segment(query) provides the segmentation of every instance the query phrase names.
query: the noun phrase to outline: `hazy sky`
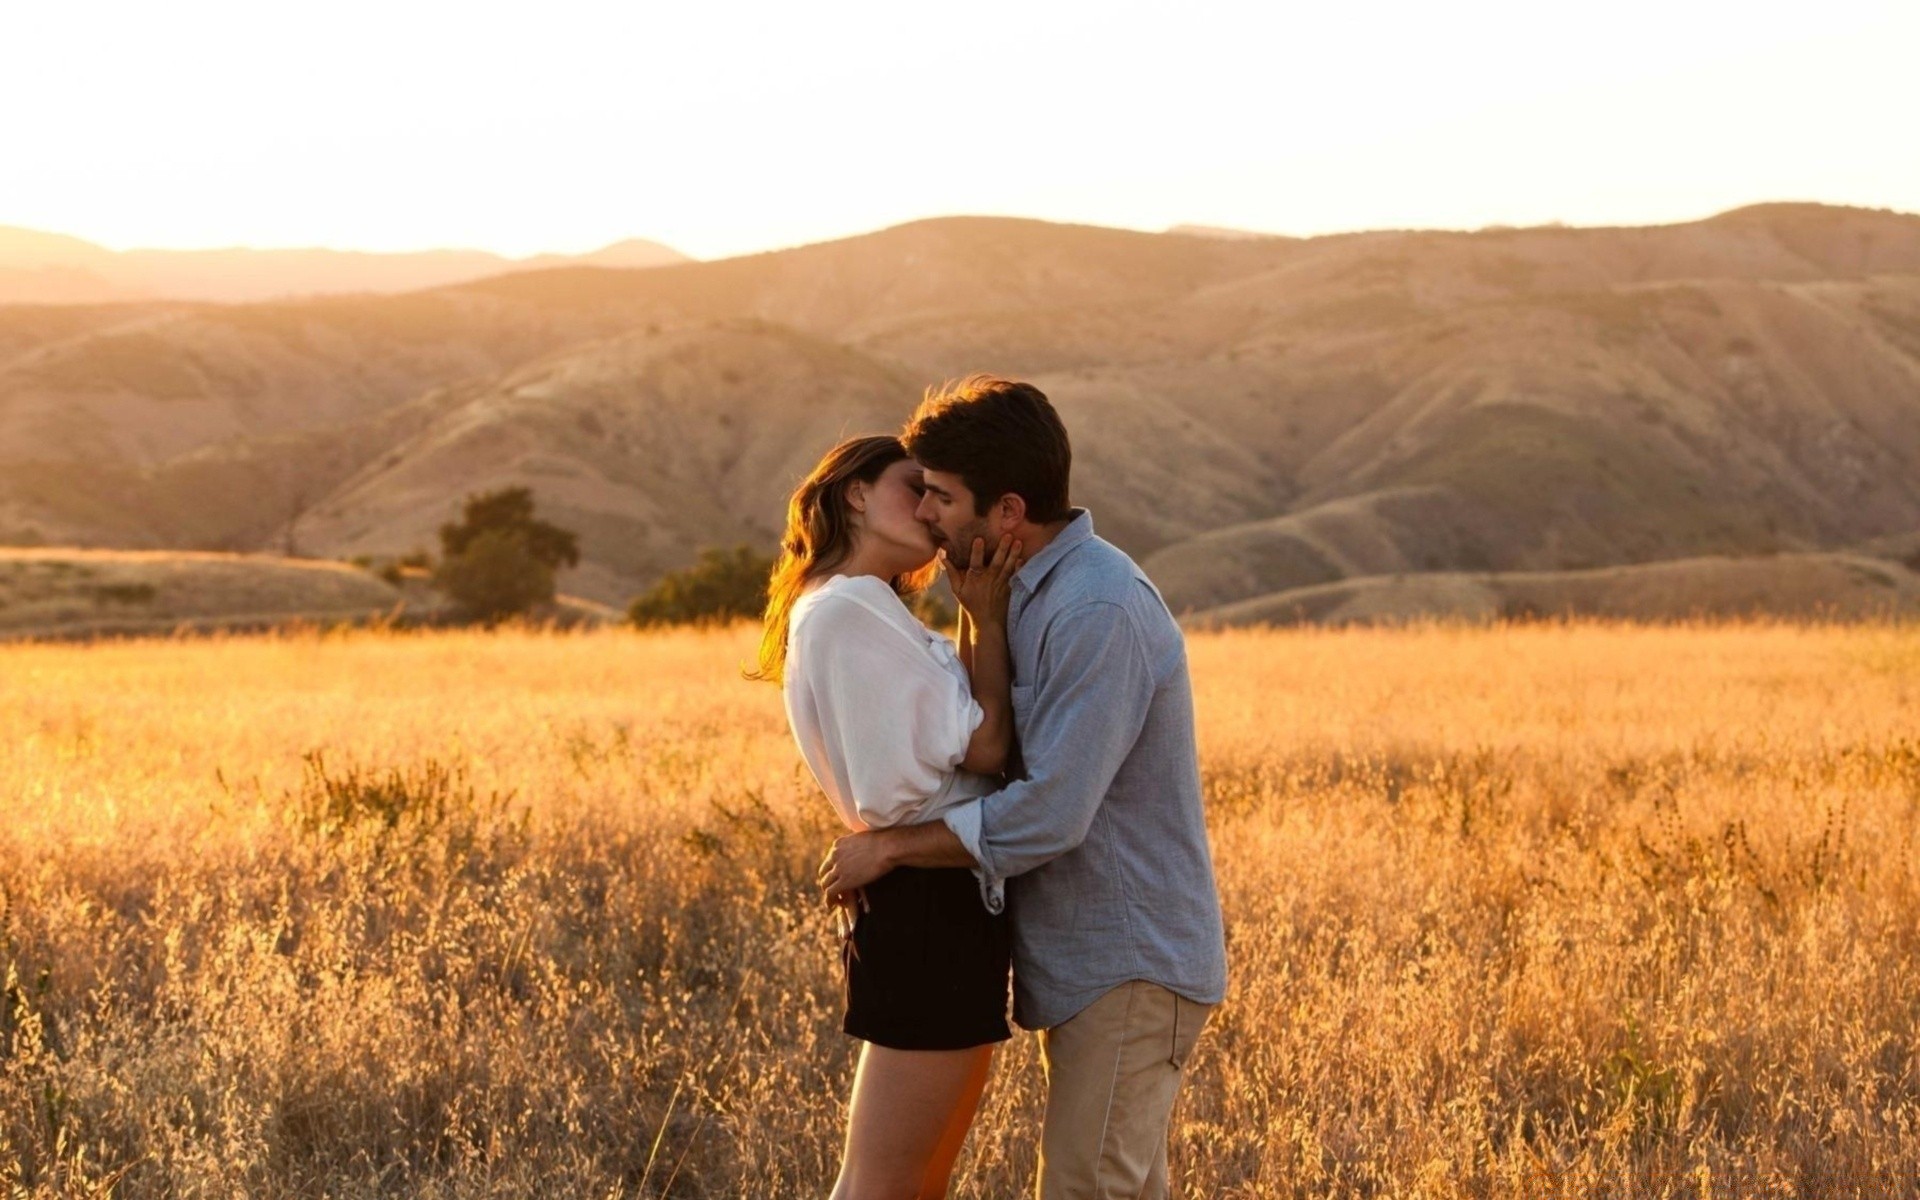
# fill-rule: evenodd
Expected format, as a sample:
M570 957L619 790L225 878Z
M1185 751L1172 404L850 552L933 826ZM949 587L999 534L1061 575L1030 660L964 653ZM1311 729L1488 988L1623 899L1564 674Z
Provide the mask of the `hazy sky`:
M71 233L112 246L320 245L373 250L472 245L511 254L580 250L638 235L708 258L842 236L926 216L982 212L1153 229L1196 222L1298 234L1390 226L1646 223L1690 219L1761 199L1806 199L1920 210L1920 0L1551 3L1492 0L1208 4L1046 3L676 3L278 2L0 0L0 222Z

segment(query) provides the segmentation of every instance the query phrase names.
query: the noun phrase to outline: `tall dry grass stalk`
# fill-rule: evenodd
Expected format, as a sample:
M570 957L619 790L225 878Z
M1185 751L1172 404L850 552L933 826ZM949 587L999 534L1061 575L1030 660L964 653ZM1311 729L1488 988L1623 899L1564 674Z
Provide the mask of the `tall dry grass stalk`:
M832 826L790 746L774 690L738 680L752 635L741 632L352 634L0 648L0 1186L22 1195L823 1197L834 1172L853 1047L840 1033L831 929L808 884ZM1645 629L1599 625L1222 633L1192 638L1210 819L1229 931L1232 991L1198 1051L1176 1121L1173 1170L1186 1197L1888 1196L1912 1194L1920 1172L1920 629L1760 624ZM1005 1049L955 1189L966 1198L1022 1194L1033 1166L1039 1076L1026 1037Z

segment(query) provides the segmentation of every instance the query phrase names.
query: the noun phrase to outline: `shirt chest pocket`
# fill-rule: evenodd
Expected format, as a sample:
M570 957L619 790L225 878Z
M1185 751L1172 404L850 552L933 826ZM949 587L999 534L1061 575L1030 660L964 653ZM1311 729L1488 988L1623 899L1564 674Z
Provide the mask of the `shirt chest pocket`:
M1037 688L1034 684L1013 684L1010 689L1016 731L1024 731L1031 714Z

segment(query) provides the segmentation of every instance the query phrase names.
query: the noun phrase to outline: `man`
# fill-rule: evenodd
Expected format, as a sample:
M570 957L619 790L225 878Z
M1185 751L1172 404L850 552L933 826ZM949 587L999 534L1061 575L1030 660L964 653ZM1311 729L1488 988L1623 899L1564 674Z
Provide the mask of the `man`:
M1065 429L1047 398L1029 384L978 375L927 396L901 437L924 471L924 494L917 514L950 557L1010 533L1027 557L1014 579L1009 619L1014 719L1025 774L991 795L950 810L938 821L853 834L836 841L820 871L829 898L844 896L898 866L980 868L990 908L1005 900L1013 928L1014 1020L1039 1032L1048 1089L1037 1194L1043 1199L1166 1197L1168 1123L1187 1055L1226 987L1223 929L1204 823L1184 638L1157 591L1129 557L1094 534L1091 514L1069 505L1070 447Z

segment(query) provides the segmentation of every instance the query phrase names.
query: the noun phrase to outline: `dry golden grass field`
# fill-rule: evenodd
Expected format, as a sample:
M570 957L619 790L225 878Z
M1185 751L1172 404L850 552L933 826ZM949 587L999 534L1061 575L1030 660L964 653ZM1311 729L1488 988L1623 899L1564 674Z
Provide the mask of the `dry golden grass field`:
M833 827L791 747L774 689L737 678L752 641L745 629L646 635L615 628L587 633L368 632L0 647L0 1185L14 1196L824 1197L833 1174L854 1046L839 1033L835 944L808 884ZM1191 640L1213 843L1228 925L1231 995L1200 1046L1176 1119L1173 1166L1183 1197L1881 1197L1915 1195L1920 1156L1920 626L1760 623L1639 627L1587 623L1195 634ZM955 1187L964 1198L1022 1195L1034 1160L1039 1075L1028 1037L1005 1049Z

